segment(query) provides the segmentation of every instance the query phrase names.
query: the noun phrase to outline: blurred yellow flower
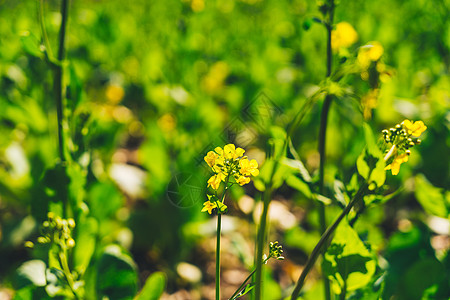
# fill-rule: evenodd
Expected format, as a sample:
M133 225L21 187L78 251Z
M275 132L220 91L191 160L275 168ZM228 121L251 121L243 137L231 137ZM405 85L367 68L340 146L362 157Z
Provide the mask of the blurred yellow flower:
M220 91L223 87L224 82L229 73L229 66L224 61L219 61L212 65L209 71L206 75L202 80L202 86L205 91L213 94Z
M191 9L195 12L199 12L204 10L205 6L204 0L192 0L191 5Z
M254 176L258 176L259 175L258 164L256 160L254 159L253 158L250 162L247 158L245 158L239 161L240 170L239 171L242 175L246 176L250 176L250 175Z
M372 110L377 107L378 101L377 101L379 93L379 89L371 89L361 100L361 104L363 108L363 113L364 119L369 120L372 116Z
M105 92L107 100L112 104L118 104L123 98L125 94L124 90L121 86L115 85L108 85Z
M409 120L404 120L401 124L406 128L409 135L413 135L415 137L419 137L427 128L427 126L422 122L424 121L417 121L413 123Z
M353 29L352 25L347 22L341 22L337 24L336 23L336 27L337 28L332 31L331 41L332 49L336 51L337 50L341 48L346 48L350 46L355 43L358 39L358 35L354 28Z
M357 60L359 64L362 69L367 69L372 61L378 61L381 57L384 52L384 49L381 44L377 41L372 41L367 44L359 49L357 57Z
M408 161L408 154L407 156L406 152L395 157L392 163L385 167L385 170L391 170L393 176L394 175L398 175L400 169L400 165L403 163Z
M241 176L237 178L236 181L240 186L242 186L249 183L250 181L250 177L242 176Z
M216 203L215 202L207 201L203 203L204 207L202 208L201 212L205 212L206 211L210 214L211 214L213 209L217 207Z

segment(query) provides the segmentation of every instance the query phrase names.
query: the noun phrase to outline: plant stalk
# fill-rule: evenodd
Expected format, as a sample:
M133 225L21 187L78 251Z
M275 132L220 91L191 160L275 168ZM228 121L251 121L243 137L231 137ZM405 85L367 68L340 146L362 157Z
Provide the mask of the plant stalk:
M220 212L219 212L217 220L217 228L216 247L216 282L215 280L216 288L216 300L220 300L220 250L221 230L221 216Z
M326 137L327 129L328 115L332 100L332 95L327 94L325 98L321 113L318 148L320 157L319 172L319 194L323 195L324 191L324 175L326 151ZM334 0L329 0L329 5L328 18L326 26L327 32L327 61L326 59L327 70L326 77L329 78L332 72L332 33L335 7ZM321 201L319 204L319 220L321 233L323 234L327 228L325 206ZM330 300L331 298L329 281L326 275L322 274L324 285L325 300Z
M64 114L63 110L64 104L64 100L63 73L63 67L62 62L65 57L65 43L66 31L68 18L69 0L62 0L61 11L61 25L59 33L59 44L57 57L58 63L55 67L54 80L55 102L56 102L58 125L58 133L59 155L61 162L65 162L64 147L64 135L63 131L64 123Z
M368 187L367 181L360 188L353 198L337 218L327 229L323 234L309 257L303 270L298 280L291 297L291 300L297 299L302 288L307 275L314 265L318 257L322 252L322 248L328 243L329 239L336 229L342 220L350 211L357 202L361 201Z

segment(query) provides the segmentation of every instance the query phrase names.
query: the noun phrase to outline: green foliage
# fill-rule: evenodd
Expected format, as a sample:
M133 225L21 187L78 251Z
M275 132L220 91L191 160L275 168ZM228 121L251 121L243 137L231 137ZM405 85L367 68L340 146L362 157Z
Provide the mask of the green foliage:
M385 163L381 152L375 141L371 128L366 124L364 124L364 134L366 143L366 147L358 158L357 163L358 172L369 184L373 182L376 184L376 187L380 187L384 184L386 177L385 167Z
M106 247L99 259L97 271L97 296L101 298L106 297L114 299L133 299L137 292L138 282L136 266L131 257L126 253L117 245L111 245Z
M349 292L365 286L370 282L375 272L376 262L373 257L360 239L357 233L345 221L340 223L330 246L329 246L325 255L325 259L322 264L323 271L332 279L332 288L336 294L341 294L343 289Z
M440 217L445 218L450 218L450 192L437 188L430 184L423 174L420 174L415 177L415 195L417 199L427 213Z
M166 278L163 272L155 272L147 278L147 279L144 286L135 299L138 300L155 300L160 299L161 296L164 290L166 283Z

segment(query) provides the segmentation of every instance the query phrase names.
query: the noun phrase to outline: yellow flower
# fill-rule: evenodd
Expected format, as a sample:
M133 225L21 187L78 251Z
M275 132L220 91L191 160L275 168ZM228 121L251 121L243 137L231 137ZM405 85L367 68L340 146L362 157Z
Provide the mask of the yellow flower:
M202 212L208 211L209 214L211 214L213 209L217 207L216 203L215 202L207 201L203 203L204 206L201 211Z
M423 122L424 121L417 121L413 123L409 120L404 120L402 123L405 129L406 128L409 135L412 135L416 137L419 137L427 128Z
M249 183L250 182L250 178L245 176L241 176L237 178L236 181L240 186L242 186Z
M372 61L378 61L381 57L384 52L384 49L380 43L376 41L371 41L366 45L360 48L358 53L357 60L359 64L363 69L367 69Z
M403 153L394 158L394 160L390 165L386 166L385 170L391 170L392 174L392 175L396 175L399 173L400 167L401 164L408 161L408 155L405 153Z
M341 48L346 48L350 46L357 41L358 37L357 33L352 26L352 25L346 22L341 22L337 24L336 23L336 27L337 28L332 31L332 40L331 44L333 50L337 50Z
M204 158L204 159L211 168L215 165L216 160L219 156L219 155L212 151L209 151L205 157Z
M225 179L225 175L223 173L219 173L219 174L214 175L207 181L208 185L207 187L211 186L213 189L217 190L219 188L221 181L223 181Z
M242 175L246 176L250 176L250 175L254 176L258 176L259 175L258 164L256 160L254 159L253 158L250 162L247 158L245 158L239 161L240 170L239 171Z
M228 144L224 146L223 153L224 153L223 155L225 159L236 159L244 154L245 150L241 148L236 148L234 144Z

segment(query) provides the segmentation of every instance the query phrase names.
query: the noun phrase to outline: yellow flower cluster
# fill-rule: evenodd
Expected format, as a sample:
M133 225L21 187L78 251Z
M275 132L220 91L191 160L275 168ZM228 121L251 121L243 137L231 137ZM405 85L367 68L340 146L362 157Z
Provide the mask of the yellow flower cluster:
M358 35L354 28L353 29L352 25L347 22L341 22L337 24L336 23L336 27L337 28L332 31L331 42L332 48L335 52L341 48L346 48L350 46L355 43L358 39Z
M358 52L357 59L358 63L363 70L367 70L372 62L377 62L381 57L384 52L384 49L381 44L377 41L373 41L366 44L367 45L361 47Z
M408 161L410 153L411 153L409 149L414 146L420 144L420 139L417 139L427 128L423 122L424 121L419 121L413 122L409 120L405 120L400 124L396 125L395 128L391 128L388 130L383 130L384 138L385 142L393 145L386 156L385 160L389 160L392 156L393 158L392 162L386 166L385 170L391 170L392 175L398 175L400 168L401 164Z
M233 144L228 144L223 147L225 148L218 147L213 151L209 151L204 158L205 161L215 174L207 181L208 186L215 190L218 190L222 182L234 184L235 182L241 186L249 183L251 179L251 176L259 176L258 163L255 159L250 160L245 156L243 156L245 150L241 148L237 147ZM222 202L218 200L212 202L211 199L205 202L202 211L208 211L210 214L212 210L217 207L221 210L226 208Z

